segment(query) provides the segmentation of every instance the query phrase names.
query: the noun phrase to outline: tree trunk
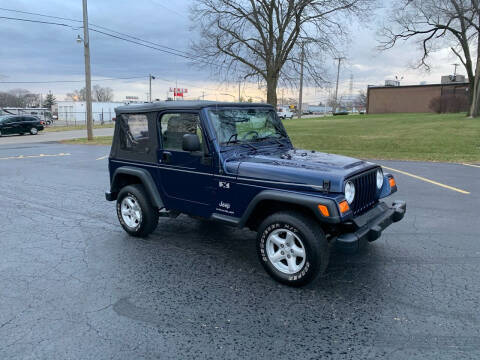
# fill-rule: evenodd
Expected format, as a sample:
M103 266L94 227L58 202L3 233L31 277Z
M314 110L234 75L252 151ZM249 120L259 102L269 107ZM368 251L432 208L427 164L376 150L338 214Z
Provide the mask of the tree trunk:
M477 40L477 60L475 70L474 86L473 87L472 100L470 109L469 114L470 117L478 117L480 114L480 34L479 32ZM479 19L480 22L480 16Z
M278 77L274 75L270 76L267 76L266 83L267 81L267 103L275 107L276 109L277 105L277 93Z

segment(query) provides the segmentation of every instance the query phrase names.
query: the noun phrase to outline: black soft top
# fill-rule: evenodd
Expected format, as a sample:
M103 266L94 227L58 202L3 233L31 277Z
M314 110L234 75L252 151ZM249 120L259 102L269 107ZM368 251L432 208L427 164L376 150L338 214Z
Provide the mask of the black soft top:
M205 101L200 101L183 100L179 101L168 101L127 105L115 108L116 114L129 113L150 112L168 110L198 110L207 107L268 107L272 108L271 104L255 103L237 103L227 102Z

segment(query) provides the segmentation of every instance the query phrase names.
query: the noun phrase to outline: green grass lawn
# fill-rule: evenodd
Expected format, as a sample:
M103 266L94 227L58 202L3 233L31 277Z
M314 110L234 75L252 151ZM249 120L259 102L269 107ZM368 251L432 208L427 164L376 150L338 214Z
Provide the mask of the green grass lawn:
M45 128L44 131L49 132L72 131L70 130L86 130L86 125L80 125L78 126L50 126ZM109 124L99 125L94 125L94 129L108 128L112 128L114 127L114 123L107 123Z
M283 122L296 148L310 149L362 158L454 162L480 162L480 119L469 119L463 114L387 114L383 115L356 115L302 119L284 120ZM107 145L111 145L111 137L97 137L93 142L89 142L85 139L75 139L64 143Z
M90 141L87 140L87 138L81 138L69 140L65 140L61 141L61 143L68 144L75 144L102 145L106 145L111 146L112 142L112 136L99 136L94 138L94 140Z
M346 155L361 158L438 161L451 162L480 162L480 119L469 119L463 114L386 114L384 115L355 115L318 118L285 120L284 124L293 142L296 147Z

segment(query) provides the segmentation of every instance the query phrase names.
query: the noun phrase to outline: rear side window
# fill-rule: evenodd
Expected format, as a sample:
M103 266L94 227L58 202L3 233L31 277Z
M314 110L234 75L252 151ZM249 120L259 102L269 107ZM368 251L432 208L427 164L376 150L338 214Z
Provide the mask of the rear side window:
M123 114L117 118L119 122L120 126L120 148L123 150L136 150L145 149L149 142L148 119L146 114Z

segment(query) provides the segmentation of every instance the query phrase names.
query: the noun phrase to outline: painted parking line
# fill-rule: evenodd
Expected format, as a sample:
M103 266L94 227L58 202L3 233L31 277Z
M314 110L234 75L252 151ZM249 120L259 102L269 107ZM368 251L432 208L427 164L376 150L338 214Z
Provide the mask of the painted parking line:
M387 169L404 175L412 177L425 182L429 183L454 191L464 194L470 194L470 192L460 189L444 184L435 181L416 175L400 170L392 168L385 166L381 166L385 169Z
M95 160L98 160L96 161L105 159L110 155L105 155L105 156L100 157Z
M465 163L461 163L462 165L467 166L478 168L480 168L480 166L478 165L471 164Z
M48 154L28 155L21 155L17 156L5 157L0 158L0 160L7 160L20 159L37 158L54 157L58 157L69 156L72 154L68 153L61 153L57 154Z

